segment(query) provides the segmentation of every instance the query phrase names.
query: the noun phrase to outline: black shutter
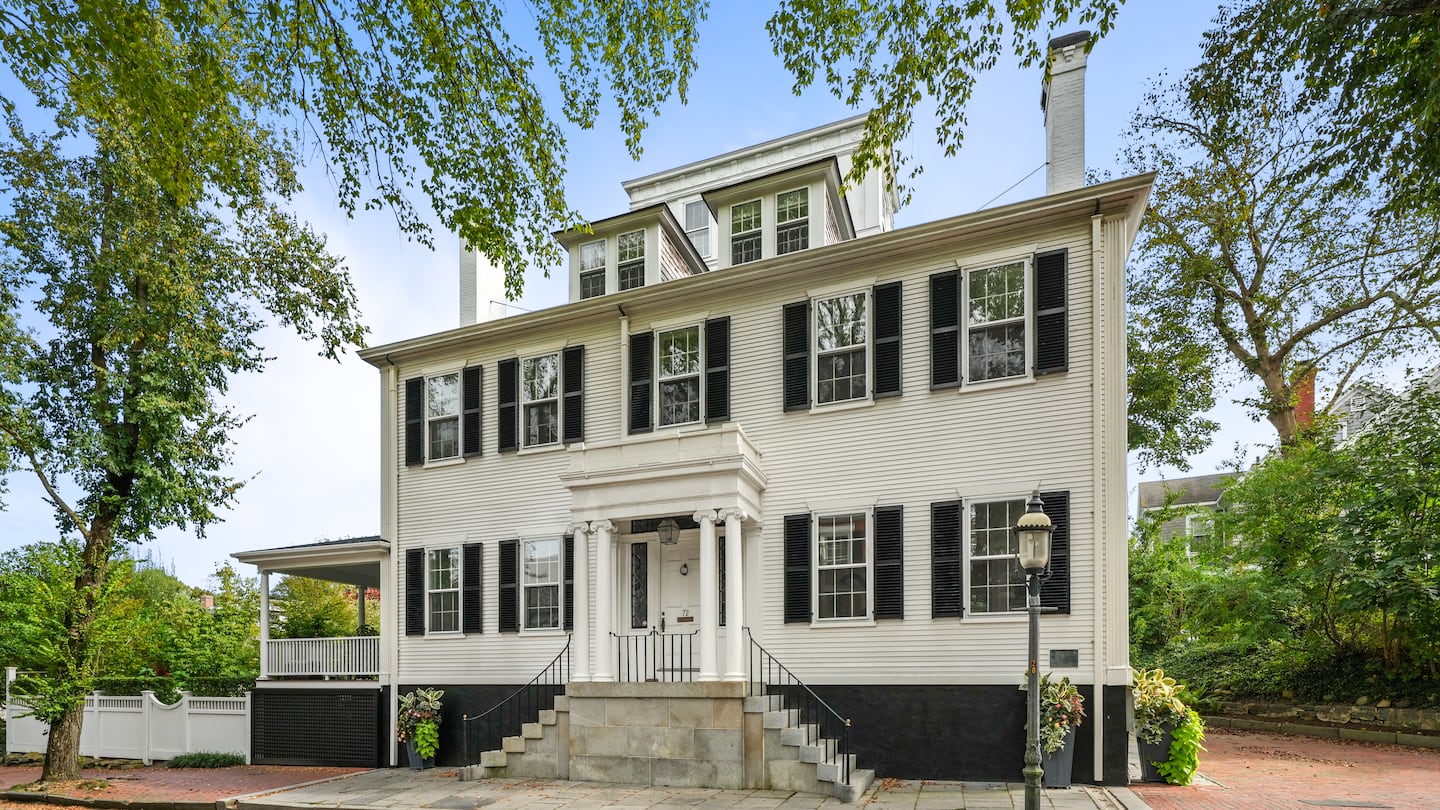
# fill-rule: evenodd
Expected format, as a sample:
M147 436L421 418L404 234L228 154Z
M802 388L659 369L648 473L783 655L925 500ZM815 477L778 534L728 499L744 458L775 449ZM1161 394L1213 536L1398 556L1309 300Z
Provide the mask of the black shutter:
M563 630L573 630L574 590L574 535L565 535L563 542Z
M425 635L425 626L424 549L407 549L405 555L405 635L410 636Z
M874 515L875 549L875 575L874 619L901 619L904 615L903 551L903 507L899 506L876 507Z
M463 456L477 456L482 454L481 421L482 366L470 366L462 370L462 417L461 421L462 451Z
M811 534L811 517L808 513L784 517L784 623L807 623L811 621L811 569L810 556Z
M518 409L519 387L519 364L517 359L512 358L499 361L497 369L497 392L498 402L497 425L497 449L501 452L518 450Z
M930 276L931 366L931 389L957 387L961 384L960 363L960 271L952 270Z
M902 391L901 356L902 308L901 284L899 281L877 286L873 289L874 305L874 348L875 354L874 397L879 398L899 395Z
M963 540L962 501L949 501L931 504L932 598L932 618L963 616L963 580L962 561Z
M584 345L566 347L563 352L562 369L562 396L563 400L562 439L563 443L579 442L584 440L583 374L584 364Z
M652 412L654 361L654 332L646 332L630 335L629 376L629 434L644 433L652 430L654 421Z
M809 377L810 373L809 301L785 305L783 315L783 368L784 410L808 409L810 405Z
M518 616L518 599L517 584L518 562L518 540L507 540L499 543L499 557L498 628L500 632L519 632Z
M482 581L483 573L483 546L479 543L469 543L462 546L462 574L463 590L462 631L466 633L483 633Z
M723 317L707 320L704 327L705 357L704 395L706 422L722 422L730 419L730 317Z
M1041 606L1055 608L1056 612L1069 614L1070 610L1070 527L1069 491L1041 493L1045 511L1052 521L1051 550L1047 576L1041 580Z
M424 422L423 417L424 377L416 377L405 381L405 413L404 426L405 448L405 462L407 466L424 464Z
M1035 375L1067 371L1068 365L1067 271L1068 257L1066 249L1035 255L1036 294L1035 334Z

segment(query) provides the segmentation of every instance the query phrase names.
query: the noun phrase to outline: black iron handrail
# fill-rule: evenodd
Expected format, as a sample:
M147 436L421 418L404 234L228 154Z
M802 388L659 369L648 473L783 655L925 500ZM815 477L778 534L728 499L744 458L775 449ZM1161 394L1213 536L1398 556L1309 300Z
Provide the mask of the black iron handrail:
M751 696L782 695L786 708L796 710L800 725L817 725L820 739L815 744L822 746L824 762L839 762L844 784L850 784L852 759L850 744L851 720L842 716L755 640L748 627L744 630L750 645L748 678Z
M644 634L630 635L610 634L615 641L616 673L618 682L685 682L694 680L694 643L698 630L687 634L663 633L656 629Z
M474 749L477 753L502 748L503 737L520 735L522 723L537 721L540 711L553 709L556 696L563 694L568 679L570 642L568 636L565 647L537 676L496 705L476 716L462 716L462 740L464 761L468 765L478 764L478 758L471 758L473 736L476 744Z

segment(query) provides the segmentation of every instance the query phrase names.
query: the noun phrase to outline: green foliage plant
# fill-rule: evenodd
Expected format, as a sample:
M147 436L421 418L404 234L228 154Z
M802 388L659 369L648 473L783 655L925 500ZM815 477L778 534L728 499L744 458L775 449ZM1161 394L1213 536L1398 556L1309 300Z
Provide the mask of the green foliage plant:
M1085 715L1083 699L1077 687L1065 675L1055 681L1051 679L1053 673L1047 673L1040 678L1040 739L1044 753L1052 754L1062 749L1070 732L1081 724ZM1028 691L1028 683L1022 682L1020 691Z
M1169 784L1184 786L1191 784L1198 769L1199 752L1205 750L1201 743L1204 738L1205 725L1203 720L1194 709L1187 709L1183 721L1173 729L1169 757L1165 762L1157 763L1156 769Z
M1185 687L1169 677L1161 669L1145 670L1132 670L1131 686L1134 706L1135 730L1138 738L1149 743L1159 742L1165 730L1174 728L1183 722L1189 710L1179 696Z
M246 760L242 755L229 752L193 752L180 755L168 761L167 768L223 768L244 765Z
M443 690L424 688L418 689L400 696L398 703L397 740L403 743L412 742L416 750L423 758L432 758L438 749Z

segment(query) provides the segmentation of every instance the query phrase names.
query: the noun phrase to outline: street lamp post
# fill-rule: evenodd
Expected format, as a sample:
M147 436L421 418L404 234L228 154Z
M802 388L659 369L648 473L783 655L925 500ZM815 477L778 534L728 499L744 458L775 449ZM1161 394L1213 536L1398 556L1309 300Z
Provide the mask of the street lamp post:
M1043 772L1041 765L1039 728L1040 718L1040 692L1038 678L1038 620L1040 613L1040 578L1049 561L1050 537L1053 527L1051 519L1045 514L1039 492L1034 491L1027 503L1027 511L1017 522L1014 528L1018 543L1018 559L1027 576L1028 643L1027 691L1028 713L1024 776L1025 784L1025 810L1039 810Z

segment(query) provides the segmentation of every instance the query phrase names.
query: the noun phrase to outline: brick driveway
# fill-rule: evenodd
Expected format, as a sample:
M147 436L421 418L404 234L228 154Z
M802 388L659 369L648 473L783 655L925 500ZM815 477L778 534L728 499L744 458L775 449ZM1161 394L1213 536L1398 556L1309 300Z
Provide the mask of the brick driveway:
M179 803L198 802L212 804L217 800L231 796L275 789L366 770L359 768L248 766L214 769L171 769L162 764L133 770L87 769L81 773L84 780L105 780L109 786L101 790L66 789L62 795L110 800ZM39 778L41 770L38 766L0 766L0 793L14 785L29 783ZM0 808L7 810L18 807L28 810L42 810L46 805L21 805L0 799Z
M1318 807L1383 807L1398 810L1440 810L1440 749L1424 749L1216 728L1208 729L1200 764L1200 774L1218 784L1183 787L1160 785L1132 785L1133 790L1154 810L1266 810L1277 808L1308 810Z

